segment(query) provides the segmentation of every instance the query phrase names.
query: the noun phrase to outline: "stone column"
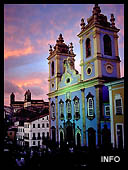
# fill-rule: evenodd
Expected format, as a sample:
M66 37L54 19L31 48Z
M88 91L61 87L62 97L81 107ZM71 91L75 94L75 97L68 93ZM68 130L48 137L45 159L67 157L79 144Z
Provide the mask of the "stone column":
M80 64L81 68L81 79L84 80L84 61L83 48L83 39L82 36L79 42L80 44L81 58Z
M49 136L51 140L51 100L50 102L51 98L47 98L49 99Z
M94 45L94 56L96 57L97 56L101 56L101 52L100 41L100 29L99 28L95 28L94 31L93 35Z
M110 116L111 130L111 142L113 147L115 147L115 141L114 136L115 138L114 133L114 127L113 114L113 105L112 101L113 103L112 98L112 88L113 87L109 86L109 96L110 110Z
M101 143L101 124L100 123L102 111L102 86L101 85L97 85L95 86L96 90L96 108L97 122L97 131L98 135L97 133L98 140L98 144L100 147Z
M56 103L55 101L56 105L56 128L57 138L58 143L59 141L59 131L58 127L59 129L58 122L58 96L55 96L55 99Z

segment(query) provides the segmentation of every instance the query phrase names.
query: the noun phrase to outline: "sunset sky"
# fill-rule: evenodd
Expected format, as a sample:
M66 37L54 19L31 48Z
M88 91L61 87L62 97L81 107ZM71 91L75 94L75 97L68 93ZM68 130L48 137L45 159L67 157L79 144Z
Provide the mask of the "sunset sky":
M30 89L32 95L32 99L42 99L48 102L47 92L48 94L48 62L47 58L49 54L49 45L47 44L55 45L57 39L60 33L62 33L64 40L67 45L71 42L73 42L74 48L74 52L76 55L76 60L75 65L77 70L81 73L79 63L80 65L80 48L79 39L77 35L80 31L80 22L82 17L85 18L85 22L92 15L92 11L94 4L29 4L17 4L19 5L11 4L6 4L4 7L4 105L10 105L10 94L14 92L16 96L16 100L24 100L24 95L26 90ZM110 14L113 13L115 18L116 27L120 29L118 43L119 41L119 54L121 61L121 76L124 76L124 11L124 4L99 4L102 13L107 16L109 22L110 18Z

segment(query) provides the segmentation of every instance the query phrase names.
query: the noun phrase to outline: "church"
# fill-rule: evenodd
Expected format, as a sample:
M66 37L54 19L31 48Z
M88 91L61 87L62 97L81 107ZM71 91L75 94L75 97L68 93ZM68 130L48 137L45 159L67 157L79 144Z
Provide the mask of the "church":
M49 85L49 91L48 95L49 101L50 137L53 141L61 143L65 142L70 144L74 144L78 146L87 146L91 148L94 148L103 144L107 144L111 143L111 130L110 117L109 94L108 87L104 85L106 83L120 79L120 59L118 51L118 35L119 29L115 25L115 19L113 14L111 14L110 21L108 21L107 16L101 13L100 5L95 4L92 11L92 15L87 20L87 25L85 22L83 18L82 18L80 23L81 29L79 34L77 35L79 39L80 44L81 56L80 61L81 71L81 75L75 68L75 55L73 51L73 45L72 41L69 45L65 45L63 35L61 33L58 38L54 47L50 46L48 59L49 71L49 75L48 79Z

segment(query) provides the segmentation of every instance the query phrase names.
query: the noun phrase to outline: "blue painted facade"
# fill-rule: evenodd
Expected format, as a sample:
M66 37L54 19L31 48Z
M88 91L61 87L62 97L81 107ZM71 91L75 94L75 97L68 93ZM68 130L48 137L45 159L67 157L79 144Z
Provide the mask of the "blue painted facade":
M64 42L63 38L61 33L54 48L54 50L50 49L50 54L48 58L49 62L49 90L50 116L50 135L51 139L57 141L61 144L62 142L66 142L76 144L76 145L94 147L99 146L105 142L105 137L104 132L110 131L109 99L108 88L103 84L111 79L118 79L117 73L120 61L118 57L116 56L117 52L115 36L119 30L106 20L106 16L98 14L100 7L95 5L92 11L96 10L101 22L94 20L94 14L88 19L88 23L85 27L84 19L81 19L81 32L77 35L80 39L81 47L81 65L82 71L80 75L75 68L75 55L73 51L73 47L72 43L68 47ZM53 60L54 64L54 75L52 75L52 64L51 64ZM105 35L109 38L105 40ZM96 42L100 42L97 45ZM94 23L97 22L97 25ZM108 49L105 47L108 46Z

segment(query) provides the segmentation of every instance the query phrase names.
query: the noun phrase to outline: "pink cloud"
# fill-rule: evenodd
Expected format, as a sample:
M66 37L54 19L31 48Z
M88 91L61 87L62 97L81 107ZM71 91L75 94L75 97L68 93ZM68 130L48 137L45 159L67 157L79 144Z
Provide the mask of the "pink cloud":
M4 83L5 89L5 99L4 103L9 105L9 96L13 91L16 95L17 100L24 100L24 94L26 90L30 89L31 93L32 93L32 97L36 99L41 99L48 100L48 95L47 97L48 89L48 73L42 72L44 73L37 72L33 72L28 75L26 75L23 77L19 79L16 78L18 77L14 77L12 81L10 77L9 76L9 80L5 80L5 85Z
M10 57L17 58L17 57L26 55L34 53L33 47L31 46L28 47L23 49L11 50L6 50L5 48L4 55L5 60L6 59Z

